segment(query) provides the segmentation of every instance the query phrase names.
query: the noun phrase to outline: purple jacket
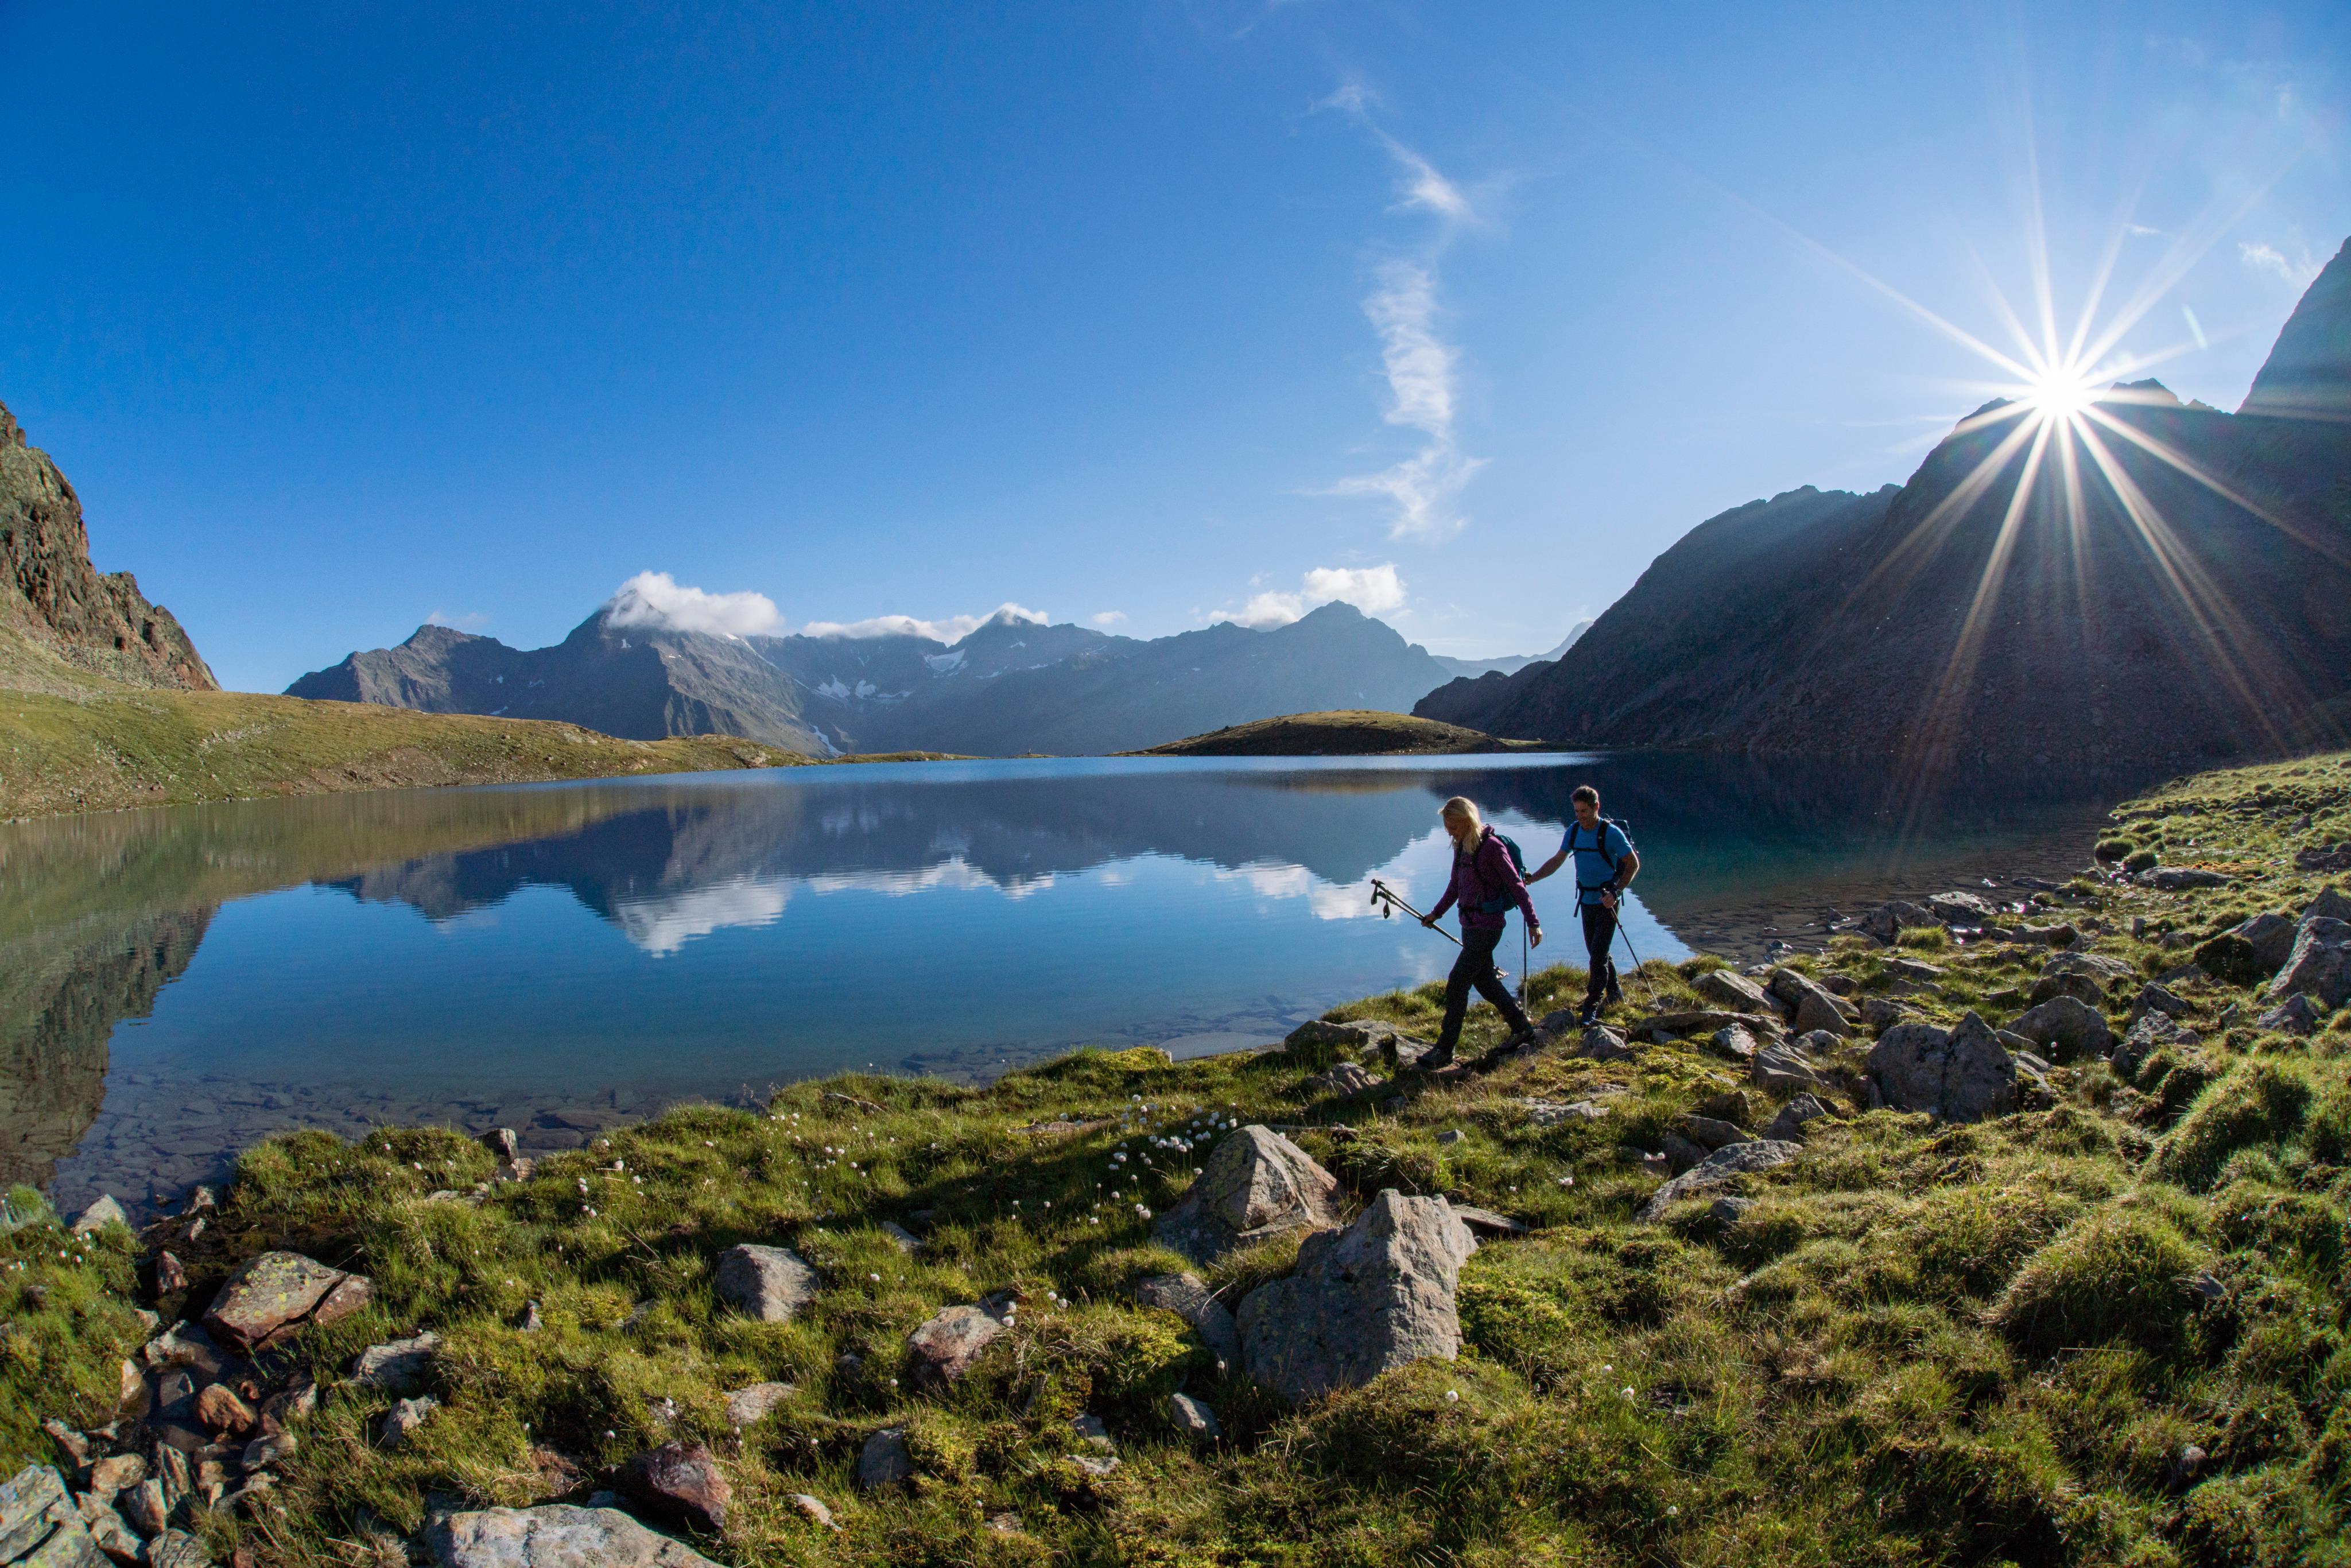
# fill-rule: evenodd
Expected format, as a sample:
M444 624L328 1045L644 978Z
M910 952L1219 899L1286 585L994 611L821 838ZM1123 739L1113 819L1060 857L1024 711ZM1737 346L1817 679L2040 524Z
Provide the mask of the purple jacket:
M1479 906L1490 900L1508 896L1523 912L1530 934L1541 930L1528 888L1493 829L1488 826L1473 855L1455 854L1451 883L1430 914L1432 918L1439 917L1458 902L1463 929L1499 930L1508 925L1505 911L1488 912Z

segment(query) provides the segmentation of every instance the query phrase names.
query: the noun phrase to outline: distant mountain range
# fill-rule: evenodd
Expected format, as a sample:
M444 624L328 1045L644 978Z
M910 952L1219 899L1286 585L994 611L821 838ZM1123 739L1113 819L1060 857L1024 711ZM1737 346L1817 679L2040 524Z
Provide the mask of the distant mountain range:
M1415 714L1510 737L1593 747L1700 747L1843 760L1855 766L1980 764L2032 768L2199 763L2340 739L2351 711L2351 242L2306 292L2236 414L2180 401L2153 380L2113 387L2075 421L2052 420L2033 464L2042 415L1996 401L1959 424L1904 486L1862 495L1802 488L1714 517L1677 542L1559 661L1450 683L1415 706Z
M940 750L978 755L1092 754L1135 749L1250 719L1335 707L1405 711L1432 688L1458 674L1526 667L1529 658L1479 663L1438 658L1345 603L1328 604L1285 626L1260 632L1229 623L1147 641L1033 621L1006 610L953 643L917 634L734 637L616 622L607 606L555 645L532 651L430 624L396 648L353 653L333 667L304 675L287 689L294 696L383 704L431 711L564 720L629 738L720 732L817 753Z

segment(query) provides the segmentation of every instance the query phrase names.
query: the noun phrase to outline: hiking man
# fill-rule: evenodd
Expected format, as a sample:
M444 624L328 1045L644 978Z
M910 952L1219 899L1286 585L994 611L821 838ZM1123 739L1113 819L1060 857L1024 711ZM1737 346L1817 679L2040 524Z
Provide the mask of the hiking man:
M1434 929L1438 918L1458 902L1460 907L1461 952L1447 977L1444 1019L1437 1044L1417 1065L1431 1071L1452 1064L1472 987L1501 1013L1513 1033L1501 1050L1512 1049L1532 1038L1533 1025L1498 973L1493 957L1507 925L1507 912L1514 904L1523 914L1531 945L1539 948L1543 936L1511 845L1483 822L1475 804L1458 796L1443 805L1440 820L1454 847L1452 877L1445 893L1421 923Z
M1640 872L1640 858L1620 826L1601 817L1599 792L1587 785L1577 787L1570 796L1574 815L1558 852L1526 879L1530 883L1548 878L1573 855L1575 859L1579 906L1590 967L1581 1021L1587 1026L1596 1021L1604 1004L1621 1004L1624 998L1611 954L1615 936L1621 894Z

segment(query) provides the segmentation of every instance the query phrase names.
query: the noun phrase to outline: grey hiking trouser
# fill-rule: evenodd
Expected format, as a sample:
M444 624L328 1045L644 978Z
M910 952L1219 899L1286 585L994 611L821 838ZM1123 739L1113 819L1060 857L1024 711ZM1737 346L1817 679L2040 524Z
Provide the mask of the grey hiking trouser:
M1460 953L1447 977L1445 1012L1437 1051L1449 1054L1458 1044L1472 987L1501 1013L1514 1033L1531 1029L1531 1022L1496 968L1493 956L1507 928L1464 928Z

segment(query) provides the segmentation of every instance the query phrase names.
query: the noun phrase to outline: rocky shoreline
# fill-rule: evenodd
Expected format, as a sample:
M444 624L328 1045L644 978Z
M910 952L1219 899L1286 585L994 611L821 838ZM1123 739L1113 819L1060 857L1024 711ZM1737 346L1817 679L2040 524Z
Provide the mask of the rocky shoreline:
M236 1174L135 1234L109 1203L68 1226L26 1212L0 1237L5 1392L26 1404L0 1515L0 1562L306 1563L337 1553L449 1563L1040 1561L1091 1541L1132 1562L1417 1556L1458 1562L1604 1548L1611 1555L1816 1562L1770 1542L1805 1539L1838 1561L2324 1562L2351 1462L2343 1235L2351 1221L2351 761L2331 758L2189 781L2122 809L2095 877L1888 902L1843 924L1821 953L1648 966L1627 980L1634 1006L1589 1030L1554 1004L1534 1044L1435 1074L1417 1071L1438 1001L1429 988L1335 1009L1270 1051L1175 1062L1157 1051L1084 1051L977 1086L870 1076L790 1086L754 1107L687 1107L534 1156L512 1133L298 1134L255 1148ZM1570 1001L1580 976L1538 976L1538 1004ZM1482 1011L1468 1043L1499 1043Z

